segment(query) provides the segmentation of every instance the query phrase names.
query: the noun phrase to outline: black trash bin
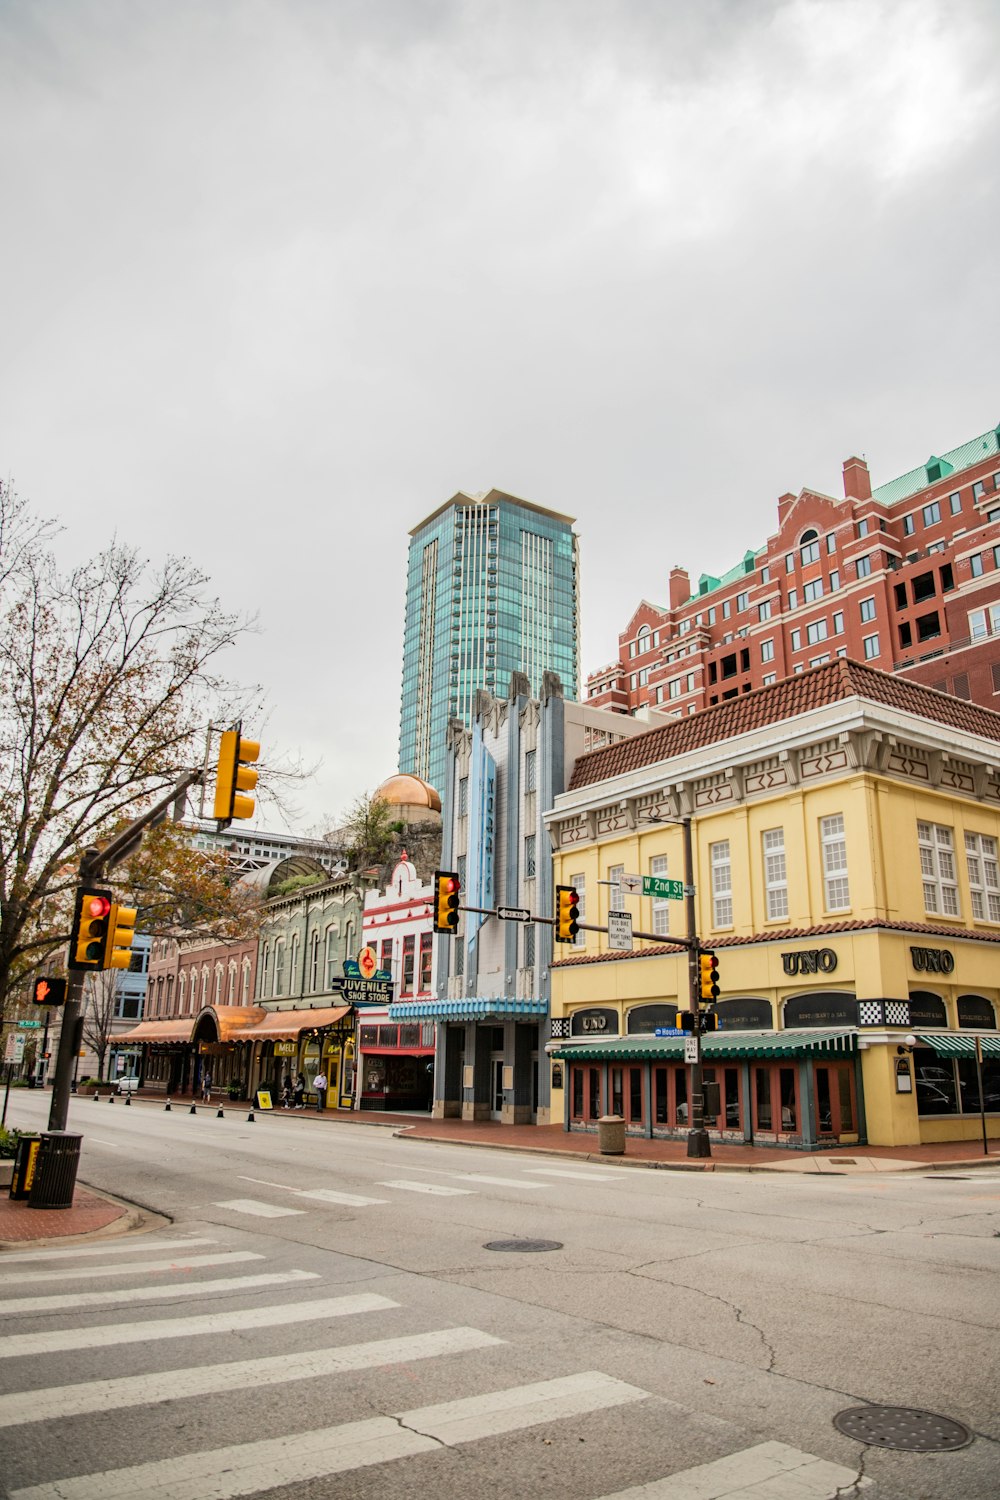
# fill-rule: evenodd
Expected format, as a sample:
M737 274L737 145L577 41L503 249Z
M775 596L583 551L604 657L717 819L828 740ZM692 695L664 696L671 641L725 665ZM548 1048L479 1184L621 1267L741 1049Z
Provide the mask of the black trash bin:
M27 1199L31 1188L40 1140L39 1134L20 1134L16 1148L9 1192L10 1199Z
M41 1209L71 1208L81 1149L82 1134L63 1131L49 1131L41 1134L28 1206Z

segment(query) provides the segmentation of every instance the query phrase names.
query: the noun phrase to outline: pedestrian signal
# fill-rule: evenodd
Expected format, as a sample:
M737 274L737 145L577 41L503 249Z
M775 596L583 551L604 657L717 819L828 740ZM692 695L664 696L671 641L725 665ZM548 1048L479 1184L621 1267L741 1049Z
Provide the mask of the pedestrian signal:
M34 1004L43 1005L59 1005L65 1002L66 982L64 977L40 976L34 981L32 999Z
M233 819L246 819L253 816L255 809L255 798L245 795L257 786L258 772L250 767L260 757L260 743L242 737L242 725L238 724L233 728L222 733L218 758L213 815L220 827L228 826Z
M558 885L556 889L556 905L555 940L559 942L570 943L575 941L578 932L579 896L577 889L572 886Z
M699 966L699 992L701 1000L710 1002L717 999L720 992L718 980L718 960L714 953L700 950L698 958Z
M675 1028L679 1031L690 1033L695 1030L695 1017L693 1013L689 1011L678 1011L675 1017Z
M71 970L97 971L104 968L109 919L113 904L110 891L81 887L77 891L70 948L67 963Z
M458 875L453 872L436 871L435 875L434 932L450 936L456 933L458 925L458 912L461 884Z

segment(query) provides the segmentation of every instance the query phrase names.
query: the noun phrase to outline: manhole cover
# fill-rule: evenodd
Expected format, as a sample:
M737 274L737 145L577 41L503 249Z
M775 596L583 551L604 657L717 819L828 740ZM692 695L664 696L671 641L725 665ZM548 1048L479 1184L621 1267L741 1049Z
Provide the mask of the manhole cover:
M500 1240L486 1243L483 1247L490 1251L532 1253L558 1250L564 1247L561 1242L537 1239L517 1239L513 1240Z
M939 1414L913 1408L871 1405L844 1410L834 1417L833 1424L842 1434L866 1444L908 1451L947 1451L962 1448L972 1441L972 1432L962 1424Z

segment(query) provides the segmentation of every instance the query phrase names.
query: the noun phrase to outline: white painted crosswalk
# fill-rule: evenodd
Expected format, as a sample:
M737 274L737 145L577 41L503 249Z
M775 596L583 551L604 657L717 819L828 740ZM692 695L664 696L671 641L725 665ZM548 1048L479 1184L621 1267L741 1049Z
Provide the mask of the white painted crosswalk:
M470 1190L446 1186L441 1184L412 1180L405 1180L399 1179L381 1182L377 1185L394 1189L398 1191L437 1196L470 1196Z
M602 1416L654 1403L647 1420L669 1426L679 1408L655 1410L658 1396L607 1371L591 1368L554 1372L550 1362L539 1377L512 1381L514 1342L474 1326L425 1327L427 1308L408 1310L401 1299L329 1285L323 1272L288 1266L235 1275L216 1272L236 1261L267 1259L259 1253L215 1248L213 1239L179 1236L105 1246L110 1264L86 1267L77 1262L98 1246L17 1252L14 1279L5 1274L0 1291L0 1362L23 1388L0 1394L8 1500L238 1500L426 1454L446 1455L498 1437L513 1445L534 1429L585 1418L588 1433ZM754 1442L721 1458L625 1489L601 1484L598 1472L578 1495L613 1500L822 1500L867 1488L848 1468L782 1443ZM239 1443L222 1422L223 1445L211 1446L213 1405L236 1393L274 1389L273 1419ZM16 1318L115 1307L118 1319L93 1326L16 1330ZM197 1399L198 1423L176 1423L178 1450L163 1457L162 1403ZM437 1369L447 1371L447 1398L400 1410L401 1374L416 1382L413 1365L428 1373L411 1387L431 1394ZM267 1329L266 1354L234 1359L247 1344L209 1345L211 1361L195 1357L202 1336L241 1335ZM309 1399L323 1425L298 1422L299 1402L280 1399L280 1388L317 1382ZM381 1185L391 1190L470 1196L469 1189L399 1178ZM158 1316L151 1303L203 1298L212 1310L191 1316ZM71 1418L110 1418L100 1446L71 1448L92 1423L74 1429ZM62 1354L62 1383L39 1386L32 1360ZM484 1185L523 1186L517 1179L469 1173L448 1175ZM80 1291L79 1277L96 1273L129 1284ZM266 1307L255 1302L262 1290L298 1294ZM127 1374L115 1355L124 1345L137 1346ZM517 1374L537 1356L531 1343L518 1353ZM186 1364L187 1348L168 1350L163 1341L196 1339ZM465 1492L467 1459L448 1493ZM391 1381L396 1400L380 1399L380 1382ZM59 1441L44 1441L38 1427L49 1422ZM82 1379L66 1380L74 1353ZM189 1273L183 1280L161 1279L163 1271ZM35 1438L18 1439L18 1429L35 1429ZM149 1433L154 1450L144 1456L144 1434ZM392 1494L412 1493L408 1478ZM408 1316L418 1318L416 1331L405 1331ZM244 1297L252 1306L227 1305ZM40 1289L23 1296L25 1283ZM335 1193L319 1188L298 1193Z

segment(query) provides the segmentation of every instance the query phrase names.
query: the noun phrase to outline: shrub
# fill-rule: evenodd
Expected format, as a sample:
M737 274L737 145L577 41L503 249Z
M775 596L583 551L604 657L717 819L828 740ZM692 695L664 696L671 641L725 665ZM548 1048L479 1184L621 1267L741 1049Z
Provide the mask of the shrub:
M0 1159L11 1159L16 1155L17 1145L21 1133L16 1129L7 1129L0 1126Z

